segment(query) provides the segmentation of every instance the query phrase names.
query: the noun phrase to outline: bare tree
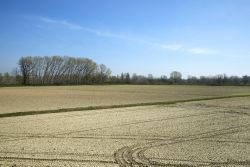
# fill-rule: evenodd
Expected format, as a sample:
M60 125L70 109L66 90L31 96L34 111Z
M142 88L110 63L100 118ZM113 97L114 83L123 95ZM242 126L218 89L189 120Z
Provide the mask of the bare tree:
M102 64L100 66L92 60L87 58L81 58L67 57L55 56L49 57L22 57L19 61L19 67L22 74L23 80L23 85L30 84L44 84L48 85L55 84L91 84L95 82L98 73L100 73L103 83L107 80L111 74L111 70Z
M100 64L98 69L98 73L97 76L100 83L102 83L106 82L109 78L111 74L111 70L104 65L105 64Z
M175 83L180 82L182 78L182 74L181 73L177 71L174 71L170 73L170 79Z
M2 73L0 73L0 84L4 84L2 83L3 79Z
M32 57L28 56L30 57L23 57L19 60L19 64L20 68L23 78L23 83L24 85L29 84L30 80L31 74L33 67Z

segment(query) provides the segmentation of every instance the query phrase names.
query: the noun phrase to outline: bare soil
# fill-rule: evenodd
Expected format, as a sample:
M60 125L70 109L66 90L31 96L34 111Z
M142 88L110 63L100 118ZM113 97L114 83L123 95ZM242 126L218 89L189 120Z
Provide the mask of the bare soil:
M129 104L153 102L171 101L202 98L235 95L250 94L250 87L228 86L186 86L182 85L178 86L174 85L109 85L106 86L56 86L34 87L14 87L0 88L0 114L4 113L8 113L32 111L54 110L57 109L71 108L95 106L104 106L125 104Z
M67 113L48 114L17 117L0 118L0 166L86 166L107 167L148 166L152 167L165 166L190 167L188 166L235 167L250 167L250 97L243 98L235 98L184 103L172 105L164 105L109 109L86 111L78 111Z

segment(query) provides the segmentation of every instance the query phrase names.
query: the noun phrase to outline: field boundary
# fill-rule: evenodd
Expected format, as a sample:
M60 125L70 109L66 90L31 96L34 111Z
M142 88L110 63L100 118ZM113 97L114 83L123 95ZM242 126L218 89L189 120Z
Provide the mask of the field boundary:
M23 116L32 115L46 114L53 113L59 113L68 112L79 111L94 110L105 109L120 108L133 107L142 106L161 105L167 105L181 103L188 102L203 101L208 100L225 99L229 98L246 97L250 97L250 94L244 94L242 95L236 95L224 96L212 97L198 98L181 100L169 101L153 102L139 103L125 104L115 105L97 106L78 107L74 108L66 108L58 109L46 110L32 111L16 112L10 113L6 113L0 114L0 118L11 117Z

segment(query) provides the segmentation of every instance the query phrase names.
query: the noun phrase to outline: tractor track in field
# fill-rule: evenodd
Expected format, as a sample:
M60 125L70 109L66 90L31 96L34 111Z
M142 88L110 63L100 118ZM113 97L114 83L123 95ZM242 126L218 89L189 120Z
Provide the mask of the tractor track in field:
M112 158L113 157L112 154L97 154L81 153L75 153L71 152L71 153L53 152L33 152L35 151L29 152L30 151L26 152L22 152L22 153L11 151L1 151L0 154L0 157L4 157L5 156L1 156L1 154L9 154L13 155L17 154L20 155L37 156L37 155L48 156L48 155L51 156L71 156L92 157L94 156L95 157ZM20 158L22 158L21 156Z
M94 160L88 159L84 160L80 159L73 159L67 158L69 159L52 158L38 158L22 157L10 157L4 156L6 157L0 157L0 160L22 160L37 161L50 161L54 162L59 161L76 162L89 162L104 163L114 164L117 162L105 160Z
M167 138L164 136L159 139L160 138L134 138L130 136L121 137L117 137L116 135L110 137L96 136L64 136L66 135L77 134L75 133L89 132L99 130L108 129L116 127L120 127L134 125L140 124L153 122L157 122L171 120L187 118L192 117L206 116L211 115L215 115L219 113L213 112L206 112L208 113L198 114L192 114L177 116L173 117L163 118L159 119L159 118L154 119L150 119L139 121L127 122L115 125L95 128L86 129L82 130L70 131L56 133L50 134L37 134L33 135L27 134L23 134L15 135L17 134L9 135L11 134L3 135L5 134L0 135L0 138L1 136L3 140L0 141L0 143L12 141L25 140L35 138L84 138L99 139L103 139L107 138L112 139L127 139L134 140L132 139L151 140L164 140Z
M113 125L115 126L110 126L94 128L87 129L68 132L62 132L50 134L28 134L24 133L10 134L1 134L0 136L1 140L0 143L4 142L21 140L25 140L35 138L52 138L50 139L57 138L70 138L75 139L79 138L92 139L114 139L135 140L150 140L154 141L165 140L169 137L164 136L158 137L160 136L155 136L154 138L144 137L133 137L129 135L118 136L116 135L107 136L97 135L98 136L94 135L72 136L63 136L81 132L86 132L99 130L108 129L115 127L118 127L127 126L145 123L162 121L179 119L191 117L197 117L201 116L214 115L223 113L232 114L239 114L239 112L231 112L223 111L221 112L208 112L201 114L191 114L173 117L157 119L151 119L140 121L130 122L126 122L121 124ZM58 118L64 118L64 116L62 116ZM73 116L74 117L75 115L70 115L69 117ZM76 117L78 117L78 115L76 115Z
M87 135L69 136L72 134L84 132L89 132L99 130L108 129L116 127L120 127L133 125L146 123L163 121L179 119L193 117L206 116L210 115L225 114L225 113L230 114L236 114L235 112L231 112L223 111L221 112L208 112L200 114L191 114L172 117L157 119L149 119L141 121L126 122L124 123L110 126L106 126L102 127L79 130L68 132L61 132L50 134L39 134L19 133L11 133L1 134L0 136L1 140L0 143L5 142L19 140L23 140L35 138L52 138L50 139L57 138L62 138L60 139L66 138L70 138L75 139L79 138L94 139L120 139L135 140L133 139L140 140L157 140L155 141L161 140L165 140L169 138L170 137L164 136L154 136L150 137L138 135L138 137L135 136L137 135L130 136L132 135ZM238 113L237 111L237 115L243 115ZM68 136L63 136L66 135Z
M142 120L130 122L127 122L110 126L100 127L96 128L92 128L83 130L80 130L68 132L69 131L65 132L60 132L55 135L67 135L77 133L92 131L99 130L108 129L116 127L120 127L134 125L147 123L154 122L159 122L169 120L181 119L183 118L196 117L208 115L215 115L218 113L214 112L208 112L210 113L196 114L192 114L173 117L164 118L158 119L160 118L152 119Z
M3 160L12 160L31 161L44 161L49 162L47 161L54 162L64 161L67 162L77 162L84 163L88 162L103 163L113 164L117 163L113 160L113 158L112 154L108 155L102 154L98 154L78 153L71 153L51 152L21 152L23 153L15 152L10 152L6 151L8 152L0 152L0 161Z
M158 158L154 157L150 159L152 159L157 160L155 161L160 160L167 161L178 162L182 162L182 164L173 164L169 163L168 165L170 166L189 167L206 166L211 166L228 165L248 165L249 167L250 161L241 161L229 160L226 162L214 162L208 161L194 160L178 159L174 159ZM161 163L158 163L158 166L166 166L166 162L165 164ZM197 164L195 165L190 165L192 164Z
M135 140L144 141L142 140L149 141L156 141L165 140L168 138L166 137L153 137L155 136L150 137L144 136L145 137L140 136L122 135L124 136L110 135L92 135L74 136L52 136L40 135L36 136L34 135L16 136L8 136L7 134L7 136L0 138L1 140L0 144L1 143L6 142L19 140L34 139L38 138L39 139L98 139L103 139L120 140Z
M196 165L190 165L185 163L181 163L181 160L177 163L165 163L156 161L146 157L144 154L146 151L152 148L181 143L193 141L204 139L208 139L213 137L218 136L240 132L242 132L250 129L249 126L250 124L246 124L244 125L238 126L216 130L204 133L200 133L195 135L190 135L183 137L174 138L171 140L161 141L155 142L151 142L144 144L138 144L131 146L127 146L120 149L115 152L114 155L115 160L119 165L121 167L151 167L164 166L189 167L198 166ZM218 162L214 162L209 162L201 164L204 166L225 165L250 165L250 161L238 161Z

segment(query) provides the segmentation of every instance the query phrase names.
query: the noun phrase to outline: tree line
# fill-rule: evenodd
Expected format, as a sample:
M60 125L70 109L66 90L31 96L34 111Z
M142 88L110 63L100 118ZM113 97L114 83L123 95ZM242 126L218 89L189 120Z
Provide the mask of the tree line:
M170 73L169 77L165 76L167 75L163 75L160 77L153 77L152 73L147 76L140 75L134 74L131 77L129 73L122 73L121 75L113 76L110 79L110 83L115 84L156 84L177 85L175 84L182 85L211 85L218 86L229 85L227 86L236 85L250 85L250 76L245 75L241 77L237 76L228 76L224 74L217 75L213 76L202 76L198 77L192 76L188 76L187 79L183 79L181 73L177 71L174 71Z
M202 85L250 85L250 76L245 75L241 77L235 76L220 75L210 76L199 76L201 77L190 76L186 79L182 79L182 75L180 72L176 71L171 72L169 76L164 75L160 77L154 77L151 73L147 76L134 74L124 73L114 76L111 75L111 70L103 64L98 65L97 63L92 60L88 58L79 58L64 56L50 56L52 57L44 56L45 57L35 56L36 57L27 56L19 59L18 66L11 74L9 73L0 74L0 85L75 85L98 84L179 84Z
M18 61L19 66L15 76L17 80L16 82L22 85L70 85L93 84L101 84L107 81L111 74L111 70L103 64L98 65L97 63L92 60L88 58L80 58L55 56L49 57L48 56L42 57L38 56L34 57L29 56L27 57L23 57ZM6 81L5 77L1 77Z

